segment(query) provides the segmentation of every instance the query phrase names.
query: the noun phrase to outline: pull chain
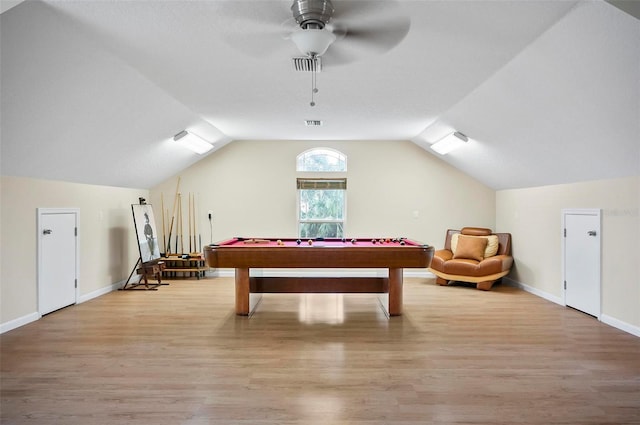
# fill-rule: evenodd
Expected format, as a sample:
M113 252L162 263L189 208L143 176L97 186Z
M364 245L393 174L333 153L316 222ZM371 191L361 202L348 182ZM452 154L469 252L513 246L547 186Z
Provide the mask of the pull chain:
M312 76L311 99L310 106L315 106L316 104L314 100L314 94L318 92L317 85L316 87L317 81L317 57L314 55L312 55Z

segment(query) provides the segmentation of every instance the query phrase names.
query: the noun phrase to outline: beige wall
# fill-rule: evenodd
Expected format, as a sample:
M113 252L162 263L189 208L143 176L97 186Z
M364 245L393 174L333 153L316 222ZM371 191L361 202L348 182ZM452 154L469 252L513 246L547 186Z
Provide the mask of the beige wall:
M348 236L406 236L441 247L446 229L468 225L485 226L512 233L515 267L510 278L552 298L561 299L561 210L571 208L601 208L603 212L602 236L603 252L602 282L603 314L637 329L640 325L640 263L638 259L640 232L640 177L494 192L410 142L347 142L239 141L230 144L180 174L180 192L183 196L184 231L187 235L187 194L195 192L198 215L198 228L203 244L234 236L295 237L296 231L295 156L314 146L325 146L340 150L348 156ZM176 189L177 176L148 191L11 177L1 177L1 324L6 323L37 312L36 258L36 208L80 208L80 269L79 284L81 297L126 279L138 256L130 207L141 195L153 203L158 229L162 226L162 200L168 225ZM213 235L209 233L207 210L213 210Z
M78 208L80 212L79 238L80 258L78 284L80 297L110 286L127 278L139 255L130 205L138 202L138 197L148 197L148 191L144 190L109 187L3 176L1 180L1 308L1 324L37 313L36 250L37 246L36 223L36 208Z
M389 237L404 236L437 246L442 246L446 229L469 225L493 227L495 219L495 192L428 153L411 142L402 141L313 142L287 141L235 141L181 173L179 191L185 200L190 192L196 194L199 227L203 244L235 236L254 237L296 237L296 155L313 147L329 147L343 152L348 158L348 184L346 237ZM152 189L150 196L157 221L161 222L161 200L164 200L165 222L168 223L176 192L177 176ZM207 210L213 210L213 231L211 236L207 217ZM183 204L183 215L188 215L186 199ZM182 233L186 233L187 225L185 221Z
M513 248L516 266L510 276L515 281L525 284L554 298L562 300L561 223L561 210L575 208L601 208L602 215L602 314L640 328L640 242L640 220L639 216L640 196L640 176L627 178L522 189L498 191L496 197L496 225L498 230L511 232L513 236Z

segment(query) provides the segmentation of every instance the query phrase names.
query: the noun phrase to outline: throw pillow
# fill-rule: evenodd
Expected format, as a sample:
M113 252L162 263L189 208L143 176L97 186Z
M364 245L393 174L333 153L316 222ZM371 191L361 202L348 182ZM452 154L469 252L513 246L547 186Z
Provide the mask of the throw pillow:
M487 241L487 245L484 254L484 258L487 258L495 256L497 254L499 246L499 240L497 235L489 235L491 236L486 236Z
M487 239L487 244L484 253L484 258L488 258L496 255L499 247L499 240L497 235L481 236L470 236L462 235L459 233L454 233L451 238L451 252L455 255L457 250L458 238L462 236L473 238L483 238Z
M482 261L484 258L484 252L488 242L486 238L482 237L471 237L463 235L459 235L456 251L453 257L455 259L472 259L478 261Z

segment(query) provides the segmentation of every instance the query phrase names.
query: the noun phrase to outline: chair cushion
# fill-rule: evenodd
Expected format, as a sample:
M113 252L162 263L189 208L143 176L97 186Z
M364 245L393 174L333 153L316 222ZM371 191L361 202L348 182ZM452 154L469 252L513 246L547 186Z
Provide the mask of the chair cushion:
M480 262L469 259L454 259L447 261L443 264L442 270L435 270L454 275L476 277L485 276L501 272L509 269L512 264L512 257L508 256L495 256Z
M498 251L499 245L499 239L497 235L481 236L466 236L464 237L473 238L480 238L488 240L484 252L483 257L486 258L492 257L496 255ZM451 250L454 256L457 250L458 239L461 235L458 233L452 235L451 240Z
M477 261L481 261L484 259L484 255L488 240L484 237L471 237L464 235L459 235L455 253L453 257L455 259L472 259Z

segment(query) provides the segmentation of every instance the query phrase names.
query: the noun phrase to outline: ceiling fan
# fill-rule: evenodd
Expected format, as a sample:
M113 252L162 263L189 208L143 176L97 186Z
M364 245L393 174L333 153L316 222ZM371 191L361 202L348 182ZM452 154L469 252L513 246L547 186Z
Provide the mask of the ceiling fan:
M295 21L300 29L292 31L290 37L295 44L302 53L312 58L322 56L328 48L336 39L337 35L327 27L334 12L334 9L331 0L294 0L291 8ZM342 37L346 33L342 30Z
M296 45L302 54L308 57L323 57L325 64L330 66L346 64L386 52L401 42L409 31L410 20L398 0L293 0L289 15L279 1L241 2L231 0L227 9L228 17L235 19L232 32L228 34L227 41L231 46L252 56L259 58L273 55L282 50L291 47L282 39L288 39Z

